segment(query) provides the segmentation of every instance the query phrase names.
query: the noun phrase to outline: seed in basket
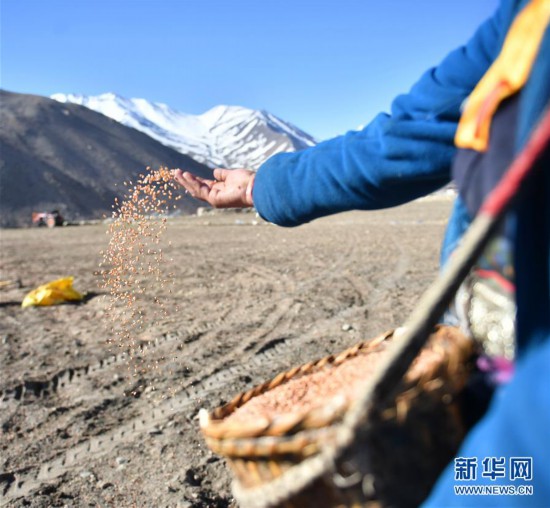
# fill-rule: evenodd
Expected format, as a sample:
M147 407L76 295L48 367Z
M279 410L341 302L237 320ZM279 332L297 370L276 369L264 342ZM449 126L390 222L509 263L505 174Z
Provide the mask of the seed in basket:
M227 417L226 422L242 423L259 418L265 418L272 419L293 413L304 414L326 403L336 397L343 397L348 404L357 397L365 381L375 369L378 363L386 353L386 348L383 344L378 351L371 352L367 355L359 355L337 365L328 367L316 372L293 379L259 396L255 397Z
M200 419L201 430L210 449L226 458L234 475L233 491L240 506L253 506L260 496L270 506L314 506L322 508L342 506L418 506L425 499L438 476L456 453L465 431L460 396L471 370L473 349L471 340L456 328L439 325L435 328L422 352L418 355L403 378L388 390L385 400L367 401L366 381L380 370L379 362L387 363L394 348L399 346L397 334L390 332L352 347L345 351L289 370L235 397L231 401L207 414L203 412ZM368 421L361 419L356 428L352 422L356 410L368 408ZM340 407L335 403L344 400Z

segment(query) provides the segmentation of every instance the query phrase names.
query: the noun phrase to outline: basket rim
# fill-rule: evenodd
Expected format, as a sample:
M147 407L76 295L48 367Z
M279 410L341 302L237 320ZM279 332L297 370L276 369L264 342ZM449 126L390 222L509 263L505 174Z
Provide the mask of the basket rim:
M248 423L225 421L227 417L250 400L292 380L319 371L328 366L337 366L354 357L376 351L384 344L388 344L390 339L402 332L400 327L385 332L369 340L360 342L337 354L332 354L280 373L271 379L237 395L229 402L209 412L203 408L199 412L199 426L204 437L210 440L256 438L260 436L282 436L286 434L295 434L302 431L322 428L342 421L346 413L355 402L337 396L322 404L304 412L279 415L273 418L266 417L257 419ZM429 369L415 370L412 366L403 379L407 384L426 383L432 378L437 376L442 362L432 362ZM459 328L446 325L436 325L429 336L434 336L443 329L451 333L453 337L460 337L468 339ZM453 360L449 354L449 349L436 342L430 349L432 352L440 354L442 358ZM454 358L455 362L459 362L458 358Z
M395 334L395 330L390 330L373 338L356 344L337 354L332 354L282 372L271 379L237 395L229 402L209 412L203 408L199 412L199 424L201 431L205 437L213 439L249 438L261 436L280 436L287 433L307 429L318 429L341 419L350 405L343 397L336 396L328 402L303 412L280 415L274 418L264 417L248 424L225 421L227 417L250 400L290 381L323 369L328 366L336 366L353 357L375 351Z

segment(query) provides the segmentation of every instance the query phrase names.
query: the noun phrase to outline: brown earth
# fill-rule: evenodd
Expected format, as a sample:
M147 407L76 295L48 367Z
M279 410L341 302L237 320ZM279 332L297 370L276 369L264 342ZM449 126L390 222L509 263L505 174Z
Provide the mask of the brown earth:
M121 351L109 352L110 325L99 274L100 251L107 245L106 225L40 229L1 230L0 282L0 506L71 506L224 507L231 504L230 476L222 460L207 450L199 433L197 415L200 408L214 408L238 393L296 365L333 353L403 323L423 291L436 276L440 242L452 201L446 198L431 198L386 211L342 214L289 230L263 223L250 213L223 213L170 220L164 240L168 272L174 272L173 292L150 281L144 303L160 297L171 312L159 322L151 323L139 334L153 368L140 380L129 375L131 367ZM67 275L75 276L75 289L88 292L83 304L21 309L20 303L28 291L45 282Z

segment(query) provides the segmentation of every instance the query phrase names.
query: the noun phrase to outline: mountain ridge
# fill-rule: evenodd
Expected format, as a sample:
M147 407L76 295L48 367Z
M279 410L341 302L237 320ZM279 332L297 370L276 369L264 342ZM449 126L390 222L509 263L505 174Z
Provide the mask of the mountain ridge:
M301 150L317 144L314 138L297 127L264 110L255 110L239 106L218 105L199 115L194 115L178 111L163 103L151 102L141 98L129 99L111 92L95 96L55 93L50 97L60 102L78 104L103 114L129 127L142 131L163 144L183 153L212 168L217 167L235 168L244 167L256 169L268 158L275 153Z

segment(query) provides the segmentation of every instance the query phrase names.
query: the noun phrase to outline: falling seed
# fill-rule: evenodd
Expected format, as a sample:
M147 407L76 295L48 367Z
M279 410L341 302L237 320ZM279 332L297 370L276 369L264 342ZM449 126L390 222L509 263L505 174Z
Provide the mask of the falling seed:
M107 233L110 237L108 248L102 252L102 287L107 290L109 301L106 308L106 313L111 321L112 336L106 342L125 351L130 378L145 377L148 372L159 371L164 358L156 359L152 358L153 351L150 342L143 343L138 340L139 333L146 329L156 329L160 320L166 320L169 316L165 303L161 298L154 296L154 307L148 307L146 316L143 310L147 305L146 282L144 275L153 276L161 289L168 287L169 295L173 291L169 288L174 282L173 272L164 276L165 258L161 248L157 248L167 227L166 213L173 206L168 203L174 200L172 191L176 189L170 170L163 168L153 171L147 168L147 174L141 174L136 182L124 182L127 191L121 203L116 197L112 214L113 220L110 224ZM140 383L138 388L134 387L130 392L135 395L145 386Z

